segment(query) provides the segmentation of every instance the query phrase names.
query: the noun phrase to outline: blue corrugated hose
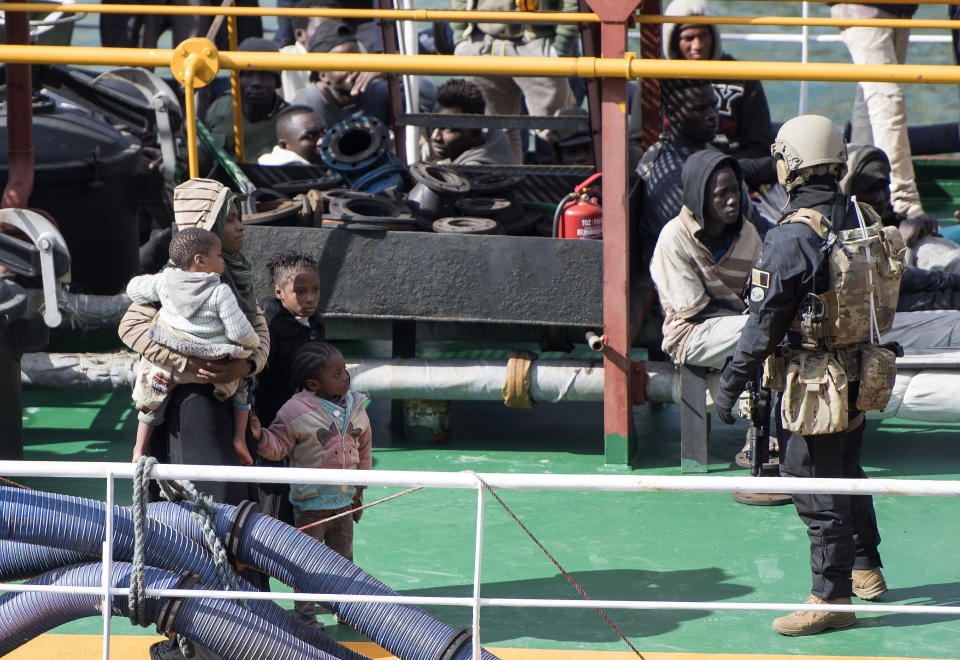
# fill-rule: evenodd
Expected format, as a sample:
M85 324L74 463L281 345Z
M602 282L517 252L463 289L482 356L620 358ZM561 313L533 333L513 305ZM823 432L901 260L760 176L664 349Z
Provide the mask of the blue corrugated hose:
M398 595L394 591L312 537L267 515L251 513L247 522L238 530L234 530L238 507L220 504L214 523L218 534L229 548L236 548L236 560L271 575L300 592L317 593L338 593L362 595ZM470 637L448 626L415 606L392 603L331 603L322 603L324 607L338 615L349 625L403 660L451 660L471 657ZM160 502L149 505L148 515L184 534L197 534L186 504ZM482 658L496 660L495 656L483 650ZM233 539L235 531L240 535Z
M98 501L56 494L0 486L0 526L8 540L37 545L39 554L48 555L46 545L71 551L99 556L104 538L105 504ZM220 588L214 565L205 549L182 534L153 520L148 520L146 526L146 564L175 572L188 571L198 576L201 585L214 589ZM312 657L327 660L343 659L357 660L365 658L338 644L313 628L309 627L270 600L249 600L248 604L255 615L316 647ZM119 561L130 561L133 553L133 521L129 508L114 507L115 534L113 553ZM257 591L248 582L241 581L242 591ZM4 572L5 557L0 554L0 572ZM324 648L339 649L336 653L326 652Z
M246 524L236 525L238 507L219 505L214 525L237 561L255 567L302 592L359 594L366 595L397 595L391 589L311 537L271 517L246 511ZM36 559L24 560L22 546L0 545L0 575L24 570L26 565L48 566L52 562L75 558L57 554L56 548L73 553L98 555L103 544L105 511L103 502L56 494L0 487L0 527L8 540L35 545ZM391 603L330 603L325 605L345 622L403 660L466 660L471 654L469 634L455 630L416 607ZM219 588L214 566L205 550L189 536L199 537L199 530L185 505L159 503L150 506L150 520L146 520L146 564L175 572L188 571L199 576L200 584L212 589ZM307 626L269 600L249 600L253 615L317 647L313 657L358 660L364 658ZM118 560L130 560L133 549L133 523L130 509L114 507L115 532L114 553ZM484 660L496 660L493 655L484 650ZM255 590L243 581L243 590Z
M177 600L176 612L171 615L163 632L176 632L196 641L224 658L254 658L268 660L315 659L318 653L310 645L233 603L222 599L186 598ZM97 594L38 592L10 592L0 598L0 657L50 629L76 619L101 614L102 597ZM32 585L45 585L99 587L102 583L102 563L90 563L55 569L28 581ZM164 589L177 588L181 576L175 573L154 568L146 568L145 579L149 588ZM111 573L113 587L128 588L132 569L129 563L114 563ZM165 598L151 598L146 600L147 614L151 621L157 621L171 602ZM127 598L115 598L111 601L113 609L123 615L128 615Z

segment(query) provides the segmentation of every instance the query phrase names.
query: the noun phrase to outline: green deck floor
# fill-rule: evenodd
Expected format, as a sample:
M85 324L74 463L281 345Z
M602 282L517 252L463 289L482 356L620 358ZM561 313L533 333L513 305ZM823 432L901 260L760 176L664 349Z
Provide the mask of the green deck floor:
M734 503L727 494L595 493L504 491L500 495L592 598L613 599L767 602L801 602L810 591L806 532L792 507L749 507ZM402 470L612 474L678 474L679 426L676 406L656 406L637 410L643 467L604 466L600 404L543 405L532 411L511 410L495 403L455 403L450 443L442 446L411 444L389 428L389 401L375 401L370 408L374 431L374 469ZM960 617L893 614L864 615L855 628L806 638L783 638L770 629L771 613L706 611L620 611L607 613L640 651L943 658L960 657ZM463 596L471 595L476 499L474 491L424 490L367 510L356 530L356 563L404 595ZM944 498L877 497L876 502L890 603L960 605L960 527L956 522L957 502ZM24 393L24 443L28 460L126 461L130 455L136 422L128 395L29 390ZM496 502L487 498L482 595L492 597L576 598L576 592ZM481 639L489 646L604 651L629 650L593 610L488 608L482 612ZM890 421L871 427L863 461L871 477L954 479L960 471L959 425L948 427ZM710 453L724 459L711 466L711 475L743 475L726 462L739 448L744 428L715 428ZM60 479L24 479L30 487L103 499L103 482ZM469 625L469 609L432 608L436 615L454 627ZM56 629L57 633L99 634L103 622L90 619ZM342 640L360 639L327 616L328 632ZM114 621L116 634L150 634L118 618ZM402 489L370 488L368 502ZM129 503L130 485L118 483L117 502Z

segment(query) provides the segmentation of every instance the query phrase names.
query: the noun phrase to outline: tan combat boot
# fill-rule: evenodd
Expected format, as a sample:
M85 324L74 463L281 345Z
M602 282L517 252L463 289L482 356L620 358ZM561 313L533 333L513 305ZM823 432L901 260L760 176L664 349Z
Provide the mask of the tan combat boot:
M833 612L800 610L786 616L775 619L772 624L775 631L785 636L801 636L815 634L831 628L844 628L852 626L856 623L855 613L851 612ZM809 604L840 604L847 605L851 604L850 598L842 598L828 601L812 595L805 602Z
M863 600L873 600L887 591L887 586L880 568L875 568L871 569L862 570L854 569L852 572L852 582L853 594L857 597Z

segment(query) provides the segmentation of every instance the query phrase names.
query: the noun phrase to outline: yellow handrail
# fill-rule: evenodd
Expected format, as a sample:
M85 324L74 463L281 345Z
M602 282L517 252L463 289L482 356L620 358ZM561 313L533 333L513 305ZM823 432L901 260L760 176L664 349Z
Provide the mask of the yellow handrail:
M0 11L36 11L40 5L61 12L115 14L161 15L325 17L329 18L382 19L430 22L453 22L564 23L600 23L597 14L586 12L455 11L451 10L420 9L404 10L400 9L380 10L325 8L290 8L115 4L108 4L6 3L0 2ZM664 16L635 14L633 21L638 24L692 24L835 27L878 27L928 29L960 29L960 21L945 19L890 18L862 19L816 17L688 16ZM816 2L833 2L836 0L809 0ZM877 0L891 3L895 0ZM933 2L921 4L943 4Z
M563 58L425 55L352 54L283 54L277 53L221 51L216 54L220 68L231 70L283 70L326 71L347 70L434 75L489 75L621 78L653 77L669 78L739 79L846 82L867 81L911 83L960 83L960 66L934 65L853 65L849 63L823 63L665 60L635 58L631 52L625 58ZM77 65L169 67L174 50L59 46L28 46L0 44L0 62L24 64L73 64Z
M240 88L239 83L239 72L231 69L231 91L235 145L235 154L237 162L244 162L245 152ZM228 25L228 43L231 51L235 51L238 44L237 18L233 16L227 17Z
M184 87L187 140L188 166L189 175L191 179L199 176L197 146L196 113L194 95L194 81L199 59L192 55L187 58L183 83Z
M600 18L596 14L575 12L464 11L421 9L403 10L399 9L379 10L315 8L243 7L118 4L73 4L41 3L0 3L0 10L35 12L39 10L112 14L213 16L217 15L238 16L263 16L353 18L372 20L386 19L416 21L489 22L534 23L600 23Z

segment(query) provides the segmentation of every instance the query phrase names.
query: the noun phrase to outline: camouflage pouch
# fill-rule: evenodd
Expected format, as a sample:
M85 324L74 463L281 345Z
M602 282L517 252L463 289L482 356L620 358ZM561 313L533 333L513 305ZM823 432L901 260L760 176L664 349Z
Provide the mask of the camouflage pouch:
M781 401L781 421L786 430L802 435L821 435L845 431L848 424L848 380L843 366L832 353L808 351L795 351L791 356L786 368L785 386Z
M892 350L879 346L870 345L863 347L861 354L860 386L855 408L861 411L882 410L886 407L892 392L896 375L895 354Z
M764 361L763 368L762 387L772 390L784 390L786 362L785 357L775 353L768 356Z

